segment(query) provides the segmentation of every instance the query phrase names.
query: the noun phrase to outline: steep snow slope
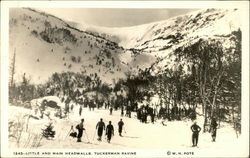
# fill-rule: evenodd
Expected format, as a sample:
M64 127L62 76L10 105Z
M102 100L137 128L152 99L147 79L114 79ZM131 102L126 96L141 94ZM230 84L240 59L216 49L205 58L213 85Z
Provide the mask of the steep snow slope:
M150 51L153 46L161 48L171 43L170 41L174 39L174 37L177 39L187 39L198 36L204 36L223 35L228 34L236 30L240 27L240 19L239 17L240 11L235 9L228 9L230 10L222 9L207 9L205 10L199 10L185 15L174 17L170 19L157 22L130 27L111 28L103 27L93 26L83 23L75 24L75 26L84 30L89 30L110 38L116 37L119 44L126 48L146 49L146 50Z
M191 44L202 38L207 39L214 39L221 40L225 46L230 46L229 39L231 32L240 29L240 10L234 9L209 9L196 11L191 13L166 20L137 26L122 28L110 28L91 26L87 24L74 22L66 22L53 16L28 9L12 9L10 12L10 57L11 59L16 48L16 70L15 79L20 81L23 73L30 75L33 81L38 83L44 81L54 72L68 71L81 72L89 74L98 73L102 80L106 82L111 83L113 79L124 78L127 71L137 74L141 70L152 67L156 73L166 66L173 67L175 56L171 55L175 49L182 46ZM73 25L76 29L70 26L69 24Z
M24 73L31 78L31 82L38 83L46 81L51 74L55 72L69 71L86 73L87 74L92 74L97 73L105 83L106 82L111 83L113 78L121 78L125 76L124 74L127 70L127 65L121 63L119 56L125 53L122 47L118 47L115 43L98 36L93 35L88 32L81 31L70 26L59 18L42 13L29 9L10 9L10 42L9 51L10 63L12 63L13 54L16 53L15 64L15 74L14 78L17 82L21 80Z
M148 67L146 66L139 68L148 68L153 66L155 73L162 70L166 66L173 67L175 58L172 54L177 48L183 46L187 45L191 45L196 42L200 39L215 39L221 41L226 48L233 44L230 40L230 34L234 31L238 30L241 26L240 15L240 10L234 9L206 9L204 10L199 10L185 15L179 16L166 20L137 26L121 28L108 28L91 26L78 24L77 28L78 27L86 30L90 30L117 42L123 47L131 50L135 55L137 61L139 61L145 57L146 63L150 63Z

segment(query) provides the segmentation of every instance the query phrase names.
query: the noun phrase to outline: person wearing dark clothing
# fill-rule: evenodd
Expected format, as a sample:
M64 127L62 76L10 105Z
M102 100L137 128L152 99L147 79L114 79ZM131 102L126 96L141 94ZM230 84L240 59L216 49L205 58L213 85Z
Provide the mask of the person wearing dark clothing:
M131 110L129 110L128 113L128 117L131 118Z
M135 111L139 110L138 109L138 103L136 101L135 106Z
M76 127L77 131L78 129L77 142L81 142L81 138L83 134L83 130L85 130L84 125L83 126L84 119L81 119L81 123L79 123Z
M65 111L68 112L69 112L69 104L71 101L72 100L68 97L65 101Z
M74 108L74 105L72 103L70 108L71 112Z
M145 109L143 111L142 119L143 118L142 122L145 123L147 123L147 113Z
M189 107L187 111L187 115L190 119L190 115L192 111L193 110Z
M190 116L191 120L195 120L196 118L196 114L195 110L191 110Z
M124 116L124 106L122 106L121 109L121 116Z
M80 106L79 111L79 116L81 116L82 112L82 106Z
M107 107L109 110L110 105L110 101L108 101L107 103Z
M151 115L151 122L154 123L155 114L154 111Z
M144 106L141 111L141 122L144 123L145 122L146 124L146 111Z
M137 112L137 120L138 118L141 122L141 109L138 109Z
M122 133L122 129L124 125L124 123L121 118L120 121L118 123L118 128L119 136L123 136L120 134Z
M107 109L107 103L105 101L104 104L105 109Z
M196 146L197 146L198 142L199 133L201 130L201 129L196 123L195 121L194 123L191 127L192 133L193 131L192 138L193 147Z
M109 121L109 123L106 128L106 132L107 138L108 143L110 143L112 135L114 136L114 129L112 123L111 125L111 121Z
M217 130L217 127L218 125L214 117L211 122L211 131L212 141L215 142Z
M173 119L178 120L178 108L176 104L172 109L173 117Z
M97 141L98 139L100 142L102 137L103 131L104 129L105 131L105 122L104 124L102 117L99 122L98 122L96 126L98 137Z
M113 108L111 106L110 111L110 115L112 115Z
M94 108L96 107L96 102L92 101L92 109L94 112Z

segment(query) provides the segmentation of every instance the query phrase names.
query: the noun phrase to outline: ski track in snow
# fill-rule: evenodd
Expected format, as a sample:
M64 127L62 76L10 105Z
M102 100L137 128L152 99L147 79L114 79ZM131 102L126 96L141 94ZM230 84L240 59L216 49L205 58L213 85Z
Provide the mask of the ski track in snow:
M41 144L38 148L47 149L124 149L159 149L163 150L166 149L170 150L177 149L192 149L190 150L208 149L225 150L237 147L238 143L239 142L233 129L229 125L222 123L220 129L218 129L216 142L211 142L211 137L210 133L200 133L199 137L198 148L192 148L191 136L192 134L190 128L192 121L176 121L168 122L167 126L163 126L159 120L153 124L151 123L144 124L135 118L135 113L132 113L132 118L125 117L120 117L120 110L113 111L113 115L109 115L109 111L104 109L95 109L95 111L91 111L87 108L83 108L82 116L79 116L77 106L73 110L68 118L64 119L53 118L52 122L56 133L55 138L52 140L42 139ZM104 135L101 142L97 140L97 134L95 129L96 125L100 118L103 118L106 126L111 120L115 131L110 144L107 141ZM79 123L81 118L84 118L84 124L88 138L88 140L84 131L81 144L75 141L77 139L67 136L72 125L74 126L74 130L76 131L75 126ZM42 129L50 122L47 118L39 120L30 119L29 123L28 132L40 134ZM30 113L30 110L14 106L9 107L10 120L15 119L20 115ZM118 133L118 127L117 122L122 118L125 124L125 128L126 134L123 129L123 137L120 137ZM203 119L198 118L197 123L202 127ZM21 140L27 140L24 133ZM10 141L10 147L14 147L14 143Z

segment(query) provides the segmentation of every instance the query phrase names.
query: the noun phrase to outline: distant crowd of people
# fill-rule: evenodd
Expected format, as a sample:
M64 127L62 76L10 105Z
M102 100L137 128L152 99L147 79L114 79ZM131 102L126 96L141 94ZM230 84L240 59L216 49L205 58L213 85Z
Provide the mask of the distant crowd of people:
M156 109L156 108L149 107L149 105L142 105L137 111L137 118L143 123L147 123L148 119L147 121L148 116L150 116L151 122L154 123L156 119L162 119L170 121L175 120L181 120L185 118L190 118L191 120L195 120L196 118L196 114L195 110L189 107L188 109L184 108L179 108L176 106L173 107L168 109L166 108L161 107L158 112Z
M70 108L72 111L73 109L76 104L80 106L79 111L79 116L81 116L83 107L88 107L90 111L94 111L95 107L96 108L98 109L102 107L109 110L110 111L110 115L112 115L112 111L120 109L121 113L121 116L125 116L131 118L132 116L131 117L132 112L136 112L137 119L141 121L139 122L146 123L150 122L154 123L156 119L162 119L170 121L175 120L182 120L186 118L193 120L197 119L196 118L196 114L195 109L194 109L190 107L187 108L175 105L171 107L164 107L156 108L160 106L154 105L154 107L150 107L149 104L143 104L139 107L137 102L133 103L133 104L129 101L125 101L117 103L117 101L113 100L105 100L107 101L101 100L91 99L85 98L84 101L82 99L76 99L72 100L72 98L68 97L64 98L62 98L62 102L66 103L65 104L65 112L69 112Z

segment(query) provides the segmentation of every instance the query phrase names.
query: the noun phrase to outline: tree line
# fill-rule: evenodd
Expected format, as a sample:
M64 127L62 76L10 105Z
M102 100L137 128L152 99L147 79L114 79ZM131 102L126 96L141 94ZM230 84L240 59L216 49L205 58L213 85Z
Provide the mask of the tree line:
M151 75L152 67L140 72L137 76L127 72L127 78L118 80L113 87L103 82L97 74L92 74L88 75L83 73L66 72L60 73L54 73L45 84L37 85L32 85L24 74L22 83L18 84L13 83L9 85L9 89L10 103L18 100L23 102L31 100L31 99L48 95L60 95L67 96L76 102L78 97L87 92L95 91L103 95L103 97L110 101L110 93L117 95L112 100L112 104L117 108L125 107L129 101L131 111L139 110L138 103L145 101L150 102L151 98L158 94L160 101L156 106L161 108L164 113L160 113L165 117L173 117L172 110L177 108L184 112L175 113L174 118L181 118L190 108L192 114L200 115L204 116L204 121L203 128L204 132L207 130L212 118L216 118L219 122L223 121L231 123L239 134L241 127L241 36L241 30L232 32L228 37L223 37L211 39L199 39L192 43L187 44L178 48L170 54L176 57L171 66L166 66L159 74ZM222 39L230 43L229 48L223 45ZM104 101L96 96L95 100L97 104ZM127 91L125 96L117 94L122 91Z

